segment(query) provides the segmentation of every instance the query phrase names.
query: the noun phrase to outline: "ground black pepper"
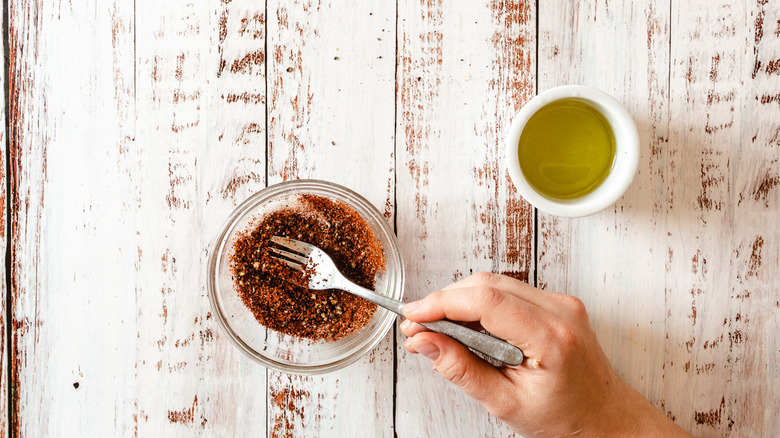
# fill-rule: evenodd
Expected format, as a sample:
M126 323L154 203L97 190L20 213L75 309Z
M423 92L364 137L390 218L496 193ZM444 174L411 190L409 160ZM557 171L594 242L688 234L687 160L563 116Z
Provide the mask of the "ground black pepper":
M312 290L307 287L300 272L271 257L268 251L271 236L280 236L300 240L317 246L325 251L344 275L357 284L370 289L374 288L375 274L385 269L384 255L379 242L368 224L354 209L342 202L311 194L292 196L283 200L278 208L264 214L239 233L230 256L230 267L236 291L261 325L297 337L318 340L337 340L364 327L376 312L376 305L341 290Z

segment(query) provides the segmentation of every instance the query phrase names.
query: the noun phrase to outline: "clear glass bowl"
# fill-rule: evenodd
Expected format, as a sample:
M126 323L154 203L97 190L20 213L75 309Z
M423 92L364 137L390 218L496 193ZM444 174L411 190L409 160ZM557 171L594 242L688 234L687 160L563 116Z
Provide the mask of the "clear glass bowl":
M317 341L296 338L270 329L260 324L238 295L234 287L229 268L229 259L237 234L247 228L252 218L274 209L274 201L296 194L313 194L343 202L350 206L364 218L381 244L385 256L386 270L376 275L376 292L400 301L403 293L404 268L396 238L391 228L380 213L370 202L351 190L330 182L315 180L296 180L282 183L268 187L252 196L237 207L224 224L212 246L209 257L207 278L210 301L217 319L230 340L244 353L264 366L284 372L307 375L331 372L353 363L376 346L386 334L394 322L396 315L388 310L378 307L374 316L362 329L336 341Z

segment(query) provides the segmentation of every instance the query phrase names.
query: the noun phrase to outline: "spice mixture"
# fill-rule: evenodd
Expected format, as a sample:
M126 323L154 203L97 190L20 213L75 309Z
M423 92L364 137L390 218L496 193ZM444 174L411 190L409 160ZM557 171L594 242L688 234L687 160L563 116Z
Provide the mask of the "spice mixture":
M277 208L259 217L237 236L230 258L230 268L238 294L260 324L279 332L294 336L319 340L337 340L364 327L376 312L376 305L341 290L312 290L307 287L302 274L270 256L268 249L271 236L281 236L306 242L321 248L331 257L341 273L356 284L373 290L376 273L385 270L384 254L378 240L364 219L353 209L344 203L315 195L306 194L291 196L282 200Z

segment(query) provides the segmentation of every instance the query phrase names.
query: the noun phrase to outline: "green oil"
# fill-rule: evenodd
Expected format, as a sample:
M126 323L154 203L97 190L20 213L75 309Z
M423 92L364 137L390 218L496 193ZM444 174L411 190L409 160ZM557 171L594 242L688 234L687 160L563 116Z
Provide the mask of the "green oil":
M597 109L585 102L575 99L560 99L544 106L531 117L522 131L518 147L520 167L526 180L539 193L552 198L563 199L571 199L583 196L593 191L605 180L611 169L615 155L615 140L613 132L607 120Z

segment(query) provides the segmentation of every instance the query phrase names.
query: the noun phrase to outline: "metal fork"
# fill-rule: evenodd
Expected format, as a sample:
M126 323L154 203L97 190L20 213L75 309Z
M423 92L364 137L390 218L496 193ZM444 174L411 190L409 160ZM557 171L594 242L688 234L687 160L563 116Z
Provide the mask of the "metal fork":
M403 317L402 302L383 296L353 283L342 275L330 257L321 249L313 245L297 240L275 236L270 240L284 249L269 247L272 257L303 273L308 280L308 287L313 290L340 289L367 300L393 312ZM447 335L474 350L507 365L514 366L521 364L524 358L523 352L518 348L504 341L490 335L476 331L462 325L446 320L441 320L420 324L435 332Z

